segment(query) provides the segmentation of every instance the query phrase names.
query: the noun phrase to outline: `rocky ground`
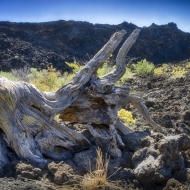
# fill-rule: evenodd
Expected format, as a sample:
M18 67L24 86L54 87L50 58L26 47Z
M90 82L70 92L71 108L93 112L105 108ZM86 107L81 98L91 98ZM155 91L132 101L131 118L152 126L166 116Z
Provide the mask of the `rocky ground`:
M68 68L65 63L65 61L72 61L75 59L85 62L95 55L99 50L108 40L113 33L125 29L127 32L126 39L134 29L139 27L131 23L124 22L118 25L98 24L92 24L87 22L67 21L61 20L59 21L40 23L26 23L0 22L0 70L5 71L9 71L16 68L22 68L26 65L32 67L45 68L51 64L58 70L66 71ZM179 61L189 58L190 52L190 34L182 31L178 29L176 23L169 23L165 25L160 25L153 24L148 27L143 27L136 42L128 54L131 57L136 57L140 59L146 59L157 64ZM116 55L117 51L113 54Z
M149 110L151 117L165 129L166 134L157 133L152 131L151 128L137 111L131 105L127 108L132 111L137 123L128 127L134 130L134 131L122 137L125 147L121 149L123 154L121 158L110 158L108 173L109 178L106 187L100 189L152 189L162 190L185 189L190 189L190 72L183 78L171 78L168 76L157 76L153 75L141 76L135 76L127 80L125 83L134 88L136 95L140 96L144 101ZM97 147L92 138L93 146L89 149L77 153L66 160L60 161L55 161L49 160L48 165L42 166L29 163L19 160L11 149L9 157L10 162L3 167L1 171L0 185L0 189L5 190L13 189L18 190L38 189L42 190L67 189L84 189L81 183L83 176L91 170L95 170L96 166L95 161L97 156L96 151ZM79 131L81 126L75 126ZM89 135L89 134L83 131L84 135ZM90 160L91 168L89 165Z

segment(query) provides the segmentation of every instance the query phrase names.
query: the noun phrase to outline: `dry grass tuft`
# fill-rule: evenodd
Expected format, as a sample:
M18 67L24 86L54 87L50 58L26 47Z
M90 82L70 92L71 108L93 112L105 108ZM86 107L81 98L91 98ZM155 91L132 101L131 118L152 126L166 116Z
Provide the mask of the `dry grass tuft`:
M85 190L94 190L107 189L118 190L122 190L124 189L120 187L113 181L109 181L108 179L116 173L120 168L113 173L113 174L108 177L108 173L109 157L108 159L106 155L106 159L104 160L102 152L100 148L99 148L95 151L97 151L96 165L96 169L93 173L90 168L90 172L82 177L83 176L78 176L78 180L80 177L80 183L76 183L71 185L64 184L61 186L59 186L55 189L64 190L80 190L78 189Z
M109 158L103 159L103 156L100 148L97 149L96 167L96 171L92 172L90 170L90 173L86 174L83 179L81 183L81 186L88 190L94 190L100 187L102 187L106 185L108 177L107 179L107 177L109 161Z

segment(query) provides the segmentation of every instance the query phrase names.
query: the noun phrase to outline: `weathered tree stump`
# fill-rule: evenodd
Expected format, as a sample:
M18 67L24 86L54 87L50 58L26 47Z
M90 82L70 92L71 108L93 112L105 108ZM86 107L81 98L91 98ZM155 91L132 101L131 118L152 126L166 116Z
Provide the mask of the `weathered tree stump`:
M121 122L117 116L118 109L127 104L131 103L138 108L145 118L155 130L161 131L161 127L154 123L149 116L148 112L141 99L133 95L129 94L129 86L118 87L114 85L125 73L125 56L138 37L140 30L136 29L128 38L120 49L116 59L116 69L110 73L100 78L96 74L97 69L104 63L109 56L117 47L126 33L124 30L114 33L109 40L103 47L76 75L72 82L62 87L55 92L41 92L34 86L25 82L12 82L5 78L0 78L0 128L4 132L7 144L13 149L20 158L42 163L46 161L45 157L49 157L55 159L62 159L68 155L86 148L90 147L90 141L81 133L75 131L62 124L60 124L54 120L54 117L60 113L60 119L69 122L74 122L87 124L87 128L91 134L96 138L99 144L109 149L111 155L116 157L121 156L121 152L118 146L124 146L120 135L127 134L130 130Z

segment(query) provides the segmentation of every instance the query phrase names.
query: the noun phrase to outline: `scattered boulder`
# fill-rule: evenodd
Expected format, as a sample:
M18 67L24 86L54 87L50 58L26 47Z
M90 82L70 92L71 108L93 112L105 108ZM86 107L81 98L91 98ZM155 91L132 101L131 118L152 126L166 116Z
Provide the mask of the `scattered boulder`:
M39 168L34 167L30 164L26 164L26 163L21 162L17 164L16 167L16 174L22 177L32 179L40 179L42 176L42 170Z
M150 99L148 102L148 99L145 103L146 107L148 107L149 108L154 106L155 104L155 102L154 101L150 101Z
M149 137L151 133L150 132L149 130L144 130L146 131L135 131L131 133L129 133L123 136L122 138L123 142L127 148L129 150L134 152L147 146L151 146L150 145L151 138Z
M97 155L96 151L98 147L92 146L89 150L83 151L80 152L75 154L73 158L74 163L85 173L87 172L94 171L96 168L96 159Z
M182 119L184 123L190 127L190 111L189 110L185 110L182 116Z
M172 178L168 180L165 188L162 189L165 190L170 190L177 189L181 189L182 185L180 182L173 178Z
M48 164L48 170L51 174L53 177L53 182L58 185L62 185L63 183L72 184L73 184L74 181L79 181L75 178L77 178L77 175L74 175L73 169L67 164L62 161L58 163L52 162Z
M173 123L171 117L172 116L165 114L167 115L164 115L161 119L161 126L165 127L166 128L172 128L173 127Z
M190 139L187 135L183 134L179 135L171 136L164 137L157 142L152 143L149 147L146 147L135 152L133 156L132 160L134 167L134 174L138 180L144 183L145 183L151 182L165 184L168 179L172 178L173 174L174 171L182 173L184 173L185 169L185 165L184 160L181 154L182 151L187 151L190 147ZM175 176L179 175L179 173L176 173Z
M186 125L183 123L179 123L181 122L177 123L176 122L175 131L178 135L179 134L184 133L188 135L190 135L190 127Z
M132 182L135 178L135 176L132 169L128 168L122 168L117 171L117 172L110 174L111 177L108 179L112 180L116 180L120 179L121 180L130 181ZM109 175L107 176L109 177Z

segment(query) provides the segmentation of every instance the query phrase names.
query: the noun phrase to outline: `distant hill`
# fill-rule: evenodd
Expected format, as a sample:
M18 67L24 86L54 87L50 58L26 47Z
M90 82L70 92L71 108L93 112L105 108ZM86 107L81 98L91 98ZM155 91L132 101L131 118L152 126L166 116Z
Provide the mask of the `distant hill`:
M28 65L31 67L45 68L52 63L55 68L63 71L67 70L67 66L65 65L65 61L72 61L74 58L83 62L89 60L108 40L115 31L125 29L127 32L126 38L135 28L140 28L133 24L125 22L118 25L98 24L93 24L86 22L60 20L59 21L40 23L17 23L0 21L0 70L6 71L10 71L11 68L19 68ZM166 25L159 25L153 24L148 27L143 27L137 40L137 41L131 49L128 55L132 58L146 59L156 64L164 63L175 62L190 58L190 34L182 31L178 29L175 23L170 23Z

